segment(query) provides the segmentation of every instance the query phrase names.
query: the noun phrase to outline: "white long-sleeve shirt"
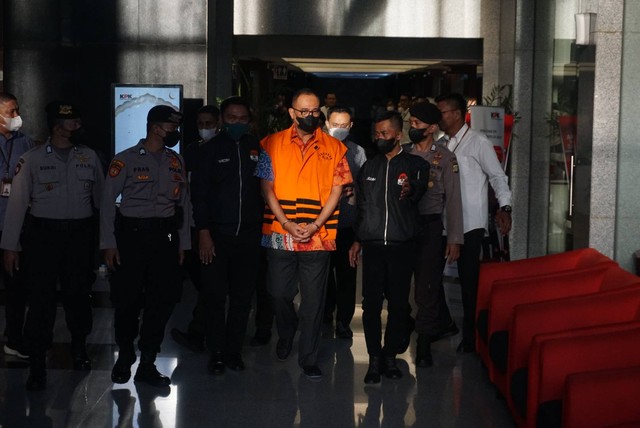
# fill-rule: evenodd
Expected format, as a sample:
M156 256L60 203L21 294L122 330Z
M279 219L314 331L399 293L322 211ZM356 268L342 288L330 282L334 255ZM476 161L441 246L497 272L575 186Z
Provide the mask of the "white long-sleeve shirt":
M457 134L449 139L447 146L457 157L460 173L461 192L462 198L464 233L481 228L488 230L488 182L492 186L500 206L511 205L511 192L508 185L508 179L501 167L492 144L484 134L470 128L465 123Z

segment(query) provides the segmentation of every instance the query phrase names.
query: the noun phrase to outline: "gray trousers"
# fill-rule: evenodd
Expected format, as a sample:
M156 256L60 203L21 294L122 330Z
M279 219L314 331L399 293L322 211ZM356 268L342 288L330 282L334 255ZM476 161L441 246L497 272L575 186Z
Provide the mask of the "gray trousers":
M283 250L267 249L268 265L268 290L272 297L279 339L293 339L296 329L300 329L298 362L300 366L316 365L323 317L330 258L330 251L320 251L296 252ZM299 292L301 296L300 306L297 314L294 308L293 301Z

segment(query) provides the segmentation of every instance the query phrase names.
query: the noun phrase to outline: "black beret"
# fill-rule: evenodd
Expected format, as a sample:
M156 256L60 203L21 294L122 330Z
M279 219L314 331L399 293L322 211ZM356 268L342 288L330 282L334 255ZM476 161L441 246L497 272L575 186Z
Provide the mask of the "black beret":
M165 105L157 105L150 109L147 116L147 123L173 123L179 125L182 121L183 115L172 107Z
M424 103L419 103L410 107L410 115L415 117L421 121L425 123L430 125L439 123L441 119L442 115L439 109L435 105L428 102L422 102Z
M49 120L62 119L75 119L81 117L80 113L76 106L66 102L58 101L53 101L48 104L45 108L46 113Z

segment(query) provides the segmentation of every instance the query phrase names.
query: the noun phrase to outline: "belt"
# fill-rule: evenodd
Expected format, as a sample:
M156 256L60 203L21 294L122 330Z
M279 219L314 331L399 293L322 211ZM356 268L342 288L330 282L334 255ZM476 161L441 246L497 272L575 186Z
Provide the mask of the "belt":
M82 219L53 219L30 216L28 223L35 227L44 228L56 231L69 231L85 229L93 226L93 217L90 217Z
M119 226L123 229L136 231L141 230L153 231L162 230L176 230L177 224L175 216L163 218L138 218L121 216L118 220Z

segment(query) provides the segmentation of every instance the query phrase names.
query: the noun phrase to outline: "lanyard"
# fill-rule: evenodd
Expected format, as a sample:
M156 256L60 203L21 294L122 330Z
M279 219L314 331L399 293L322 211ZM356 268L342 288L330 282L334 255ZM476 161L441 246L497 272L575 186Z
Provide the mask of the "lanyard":
M8 156L5 156L5 151L0 149L0 151L4 160L4 163L6 167L6 171L5 173L6 177L9 177L10 173L10 165L12 153L14 145L14 137L12 136L11 138L6 140L7 145L8 149Z
M457 144L452 151L455 155L455 153L458 148L462 144L463 140L470 128L469 126L465 131L460 139Z

